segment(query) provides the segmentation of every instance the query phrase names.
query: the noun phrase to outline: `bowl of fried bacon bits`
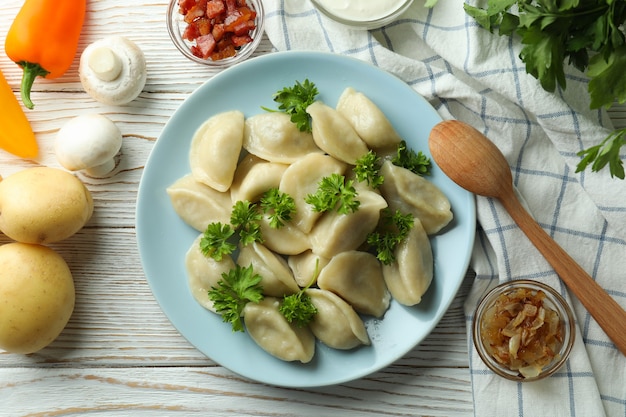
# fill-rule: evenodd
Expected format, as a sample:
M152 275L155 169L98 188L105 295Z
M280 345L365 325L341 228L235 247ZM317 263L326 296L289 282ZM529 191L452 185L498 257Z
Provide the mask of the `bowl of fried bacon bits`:
M261 0L170 0L167 12L167 26L169 34L174 44L184 56L197 63L217 69L221 69L233 65L246 59L254 52L261 40L264 26L264 10Z
M492 371L505 378L516 381L525 382L542 379L553 374L564 364L573 346L575 334L574 317L571 309L565 300L556 290L542 283L528 280L515 280L497 286L486 295L479 304L474 315L473 340L479 356Z

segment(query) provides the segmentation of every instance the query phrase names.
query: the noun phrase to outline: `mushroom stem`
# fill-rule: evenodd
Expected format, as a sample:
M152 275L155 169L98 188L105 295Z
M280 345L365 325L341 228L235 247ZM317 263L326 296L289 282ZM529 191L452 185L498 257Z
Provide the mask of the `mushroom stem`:
M93 167L87 168L84 170L86 174L90 176L95 178L99 178L104 177L111 173L115 167L115 162L114 158L112 158L99 165Z
M115 80L121 73L123 65L119 56L110 48L106 46L102 46L94 49L92 53L89 55L88 64L89 67L97 78L103 81L108 82Z

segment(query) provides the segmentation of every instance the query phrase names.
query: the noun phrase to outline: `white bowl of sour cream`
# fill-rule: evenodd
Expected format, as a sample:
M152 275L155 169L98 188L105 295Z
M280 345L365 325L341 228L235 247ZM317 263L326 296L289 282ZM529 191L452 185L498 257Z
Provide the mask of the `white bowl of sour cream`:
M331 19L344 24L363 29L374 29L379 28L391 22L407 10L414 0L311 0L315 7L323 14Z

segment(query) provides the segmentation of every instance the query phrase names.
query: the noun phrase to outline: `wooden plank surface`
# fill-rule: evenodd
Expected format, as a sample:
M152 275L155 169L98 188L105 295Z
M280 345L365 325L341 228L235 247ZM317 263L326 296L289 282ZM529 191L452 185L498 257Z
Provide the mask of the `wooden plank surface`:
M146 87L138 99L124 107L105 106L95 102L85 94L78 79L76 61L66 75L56 80L37 79L32 96L37 108L27 113L42 149L39 161L20 161L4 152L0 153L0 175L5 176L33 165L59 166L52 151L52 143L57 130L69 119L79 114L98 112L111 118L122 130L124 142L115 175L104 179L95 179L79 174L93 194L96 208L93 217L84 229L71 238L53 246L68 262L76 280L77 302L75 312L62 335L46 349L31 355L17 355L0 351L0 416L83 416L87 415L146 416L222 416L226 415L297 416L471 416L473 412L464 317L461 306L473 279L469 273L452 306L436 329L422 344L391 366L365 378L338 386L315 389L290 389L273 387L246 380L217 365L193 348L170 324L155 302L144 276L137 249L134 225L137 190L145 162L161 130L172 113L193 90L212 76L211 72L192 64L180 55L169 40L164 23L166 0L145 0L131 3L120 0L91 1L79 49L104 36L121 33L135 41L146 54L149 71ZM19 0L4 0L0 5L0 41L2 45L10 23L22 4ZM0 67L11 85L16 90L22 73L4 54L0 54ZM610 113L617 126L626 126L626 106L616 106ZM265 38L255 55L271 52L271 46ZM0 243L9 241L1 236Z

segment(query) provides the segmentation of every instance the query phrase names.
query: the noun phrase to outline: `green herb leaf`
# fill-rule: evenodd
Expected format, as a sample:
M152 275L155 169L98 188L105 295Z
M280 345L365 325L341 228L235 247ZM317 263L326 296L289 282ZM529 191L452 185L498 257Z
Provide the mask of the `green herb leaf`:
M311 119L309 115L306 111L307 107L314 102L319 92L315 84L306 79L303 83L296 81L296 84L291 87L286 87L274 94L273 100L279 104L278 110L290 115L290 120L295 123L300 131L311 132ZM276 111L264 107L262 108L267 111Z
M285 297L284 298L279 308L279 312L284 316L289 323L295 322L298 327L305 327L312 321L317 313L317 309L313 304L309 296L305 292L317 279L319 272L319 259L317 259L314 274L307 286L296 293Z
M485 9L464 4L465 12L474 18L478 24L491 32L497 27L499 34L509 36L520 35L522 46L520 58L525 64L526 72L537 78L544 89L551 92L560 87L566 89L565 66L568 62L589 77L588 91L591 99L590 108L610 108L614 102L626 103L626 78L623 73L626 66L626 2L613 0L489 0ZM582 159L578 167L591 166L593 171L608 165L611 175L623 179L623 169L618 150L621 146L619 138L624 135L618 133L617 137L611 135L610 146L606 141L581 153Z
M261 213L257 210L256 204L251 203L248 201L237 201L234 205L231 214L231 224L239 233L241 244L245 246L254 242L261 242L263 241L260 228L260 221L262 217Z
M393 213L388 208L381 211L381 220L376 230L368 235L367 240L368 245L374 248L377 257L382 264L389 265L395 261L395 249L408 235L411 229L414 225L414 218L412 214L403 214L397 210Z
M414 173L421 176L430 175L431 163L430 159L420 151L418 153L407 147L406 141L402 141L398 146L396 155L392 160L392 164L408 169Z
M200 240L200 250L205 256L210 257L219 262L222 260L224 255L230 255L235 250L236 245L228 241L228 240L235 232L230 225L217 222L209 224L205 230L201 239Z
M313 206L314 211L319 212L324 212L336 209L339 214L349 214L357 211L361 201L356 199L357 193L353 185L353 180L347 180L344 176L337 174L331 174L330 176L322 178L318 186L316 193L307 195L305 202Z
M273 188L264 193L264 194L260 201L263 212L269 215L270 223L270 227L278 229L284 226L284 222L291 220L296 208L294 199L289 195L280 191L278 188Z
M233 332L245 330L241 318L245 305L249 302L259 303L263 298L263 290L260 284L262 277L254 272L252 266L247 267L243 267L236 265L234 269L222 274L222 278L218 281L217 286L208 291L208 295L213 304L215 309L222 317L223 321L231 324Z
M593 146L578 153L582 158L577 167L576 172L581 172L589 165L591 165L592 172L597 172L603 168L608 164L611 176L624 180L625 176L623 162L620 157L620 151L622 147L626 145L626 127L614 132L604 139L600 144Z
M353 169L357 180L361 182L367 182L368 185L375 189L380 187L384 181L384 177L379 172L382 164L381 160L374 151L370 150L367 154L357 160L356 165Z

